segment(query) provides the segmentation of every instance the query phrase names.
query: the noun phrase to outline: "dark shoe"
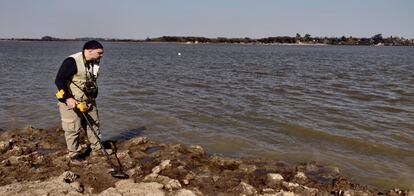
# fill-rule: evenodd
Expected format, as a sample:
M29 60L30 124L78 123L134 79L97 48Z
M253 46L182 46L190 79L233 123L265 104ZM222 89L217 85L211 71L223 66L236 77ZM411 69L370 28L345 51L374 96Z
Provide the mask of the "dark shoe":
M70 163L71 165L80 166L86 166L88 164L86 160L78 156L74 156L76 157L70 158Z

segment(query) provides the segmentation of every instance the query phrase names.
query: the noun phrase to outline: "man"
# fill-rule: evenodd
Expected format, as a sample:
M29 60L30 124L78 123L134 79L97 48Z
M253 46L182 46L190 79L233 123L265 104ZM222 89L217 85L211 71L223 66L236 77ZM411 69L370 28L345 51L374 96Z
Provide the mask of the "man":
M81 127L86 123L81 112L85 113L93 127L95 131L99 131L99 118L95 100L97 96L97 85L96 80L98 76L99 66L99 62L103 55L103 45L97 41L89 41L84 44L82 52L75 53L64 60L56 76L55 83L58 89L58 93L56 95L59 101L58 105L62 122L62 127L65 132L65 139L69 153L70 163L74 165L84 165L86 160L81 156L80 135ZM86 125L86 133L92 150L92 154L98 154L101 147L97 138L90 128ZM96 134L100 137L100 133Z

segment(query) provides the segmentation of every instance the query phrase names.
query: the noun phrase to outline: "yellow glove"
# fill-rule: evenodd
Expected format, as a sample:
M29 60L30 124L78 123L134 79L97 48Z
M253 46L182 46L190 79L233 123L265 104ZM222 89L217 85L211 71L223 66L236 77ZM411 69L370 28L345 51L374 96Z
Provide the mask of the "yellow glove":
M59 93L56 93L56 97L59 99L65 98L64 97L64 95L65 93L63 89L62 89L57 92Z
M87 112L89 108L86 103L87 102L82 102L78 104L77 103L76 108L81 112Z

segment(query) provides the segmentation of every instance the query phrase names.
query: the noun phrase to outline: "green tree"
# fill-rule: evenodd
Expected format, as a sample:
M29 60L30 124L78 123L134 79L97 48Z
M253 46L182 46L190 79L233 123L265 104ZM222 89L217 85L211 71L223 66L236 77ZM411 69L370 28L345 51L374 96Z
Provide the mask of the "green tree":
M310 41L311 39L311 35L309 34L305 34L304 39L306 41Z
M374 42L374 44L383 43L384 41L382 35L383 34L377 34L373 36L372 39Z

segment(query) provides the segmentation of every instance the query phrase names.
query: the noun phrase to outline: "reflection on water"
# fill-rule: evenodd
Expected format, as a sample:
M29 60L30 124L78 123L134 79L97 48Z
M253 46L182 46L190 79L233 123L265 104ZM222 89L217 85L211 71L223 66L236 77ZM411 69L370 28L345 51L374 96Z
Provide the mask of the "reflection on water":
M105 138L126 138L137 135L145 135L160 141L203 145L209 152L233 156L262 157L297 162L317 160L339 168L356 181L384 188L397 187L414 189L414 133L413 129L414 93L414 47L289 46L195 45L105 43L105 56L101 67L100 92L98 103ZM0 128L6 130L30 125L42 128L60 126L55 97L54 77L62 60L82 47L82 42L6 42L0 42Z

